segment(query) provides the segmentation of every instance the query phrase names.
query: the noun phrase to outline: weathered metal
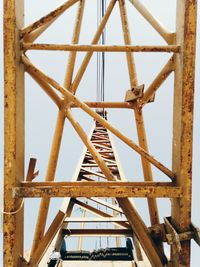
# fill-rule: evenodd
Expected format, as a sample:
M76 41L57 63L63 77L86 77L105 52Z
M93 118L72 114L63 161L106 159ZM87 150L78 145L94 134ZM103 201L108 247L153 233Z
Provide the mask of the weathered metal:
M91 43L92 44L78 45L82 22L85 0L69 0L45 16L28 26L24 27L23 22L23 0L4 0L4 7L5 101L5 122L4 213L4 266L8 267L37 266L57 234L55 249L59 250L63 236L62 230L67 228L74 205L78 205L82 209L97 216L93 221L110 222L118 228L98 230L94 229L65 231L72 235L135 235L138 259L142 259L141 246L153 267L168 265L174 267L190 267L190 242L192 238L200 245L200 238L199 229L191 223L192 149L195 51L197 0L177 0L177 24L175 33L167 31L160 23L139 0L128 0L136 9L167 43L168 45L132 46L125 4L126 0L118 0L125 45L97 45L117 1L111 0ZM132 102L82 102L75 95L94 52L126 52L130 84L130 88L137 88L138 84L134 59L132 52L161 52L174 53L169 60L144 93L142 92L139 98L135 97ZM45 182L32 182L36 175L35 168L35 160L31 159L26 179L24 175L24 68L52 100L58 108L58 117L46 174ZM155 95L159 88L172 72L175 72L174 97L173 154L172 160L173 170L163 165L148 152L148 148L142 109ZM65 119L69 120L86 147L84 151L72 182L54 182ZM26 54L26 50L70 51L64 84L62 86L31 63ZM72 44L45 44L33 43L58 17L77 2L77 13L72 40ZM111 132L141 156L144 178L145 182L127 182L120 170L119 162L108 131ZM91 108L113 108L134 109L139 146L96 112ZM23 199L27 197L33 198L42 197L40 209L31 252L31 256L27 263L23 258L23 244L24 240L23 231ZM76 121L71 112L71 108L80 108L97 122L89 138L82 127ZM154 227L148 228L143 221L129 197L144 197L148 200L151 223ZM165 219L165 224L160 225L157 207L155 198L172 198L172 213L170 219ZM45 233L47 216L51 197L65 197L64 203ZM173 181L168 183L153 182L151 165L155 166ZM76 56L79 51L87 52L78 72L74 75ZM171 257L168 263L162 249L162 243L167 241L171 248ZM109 203L96 197L114 197L119 204ZM112 211L112 215L98 209L93 205L99 205ZM89 203L82 202L76 197L85 197ZM123 215L124 220L116 218L119 213ZM83 225L90 218L82 218Z
M150 185L143 183L140 185L130 182L92 182L71 182L61 183L57 182L53 183L39 183L31 182L28 187L27 184L22 184L26 186L13 188L13 194L17 197L33 198L44 197L48 198L55 197L117 197L121 198L128 197L145 197L172 198L176 198L182 196L181 188L173 186L174 185L169 186L165 185L159 186L159 183L154 183L154 185ZM88 164L88 168L97 166L99 165Z
M180 47L175 45L163 46L138 46L126 45L122 46L118 45L111 46L105 45L80 45L74 44L76 45L64 44L44 44L22 43L21 48L26 51L29 50L39 50L60 51L74 51L79 52L83 51L87 52L91 51L96 52L156 52L179 53L180 51Z
M4 135L4 142L5 146L4 155L4 249L4 266L11 267L16 267L20 259L19 260L20 255L23 255L23 223L24 225L23 199L19 198L15 199L12 194L12 188L19 185L19 184L24 178L24 67L20 60L20 46L19 29L23 27L23 15L24 1L20 0L18 1L4 1L4 114L5 118Z
M172 220L178 231L181 233L189 230L191 222L191 207L192 173L192 148L193 116L194 90L195 48L196 50L196 29L197 7L197 1L193 0L178 0L177 3L178 10L177 12L176 43L181 45L181 53L175 56L176 65L175 70L174 106L173 138L173 170L176 174L176 184L182 188L184 196L177 200L173 199L172 204ZM182 266L186 267L190 266L190 241L185 241L181 243L182 248L182 252L180 256L172 250L171 259L172 257L172 266Z

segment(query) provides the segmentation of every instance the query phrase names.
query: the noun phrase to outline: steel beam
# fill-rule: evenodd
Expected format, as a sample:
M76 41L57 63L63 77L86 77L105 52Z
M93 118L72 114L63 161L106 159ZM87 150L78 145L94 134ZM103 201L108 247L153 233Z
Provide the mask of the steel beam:
M5 0L4 3L4 96L5 94L4 103L5 126L4 130L5 152L4 171L4 266L9 267L16 267L20 260L20 256L23 255L23 226L24 222L23 211L23 200L19 198L13 198L12 192L12 188L19 185L24 178L24 68L20 61L20 53L19 28L23 27L23 22L24 0L12 0L14 1Z
M183 196L180 198L172 201L172 221L180 233L189 230L191 222L191 201L192 179L192 147L193 115L194 89L195 45L196 35L197 1L196 0L177 0L177 34L176 43L181 46L181 53L175 56L176 63L175 74L174 108L173 142L173 170L176 174L176 184L182 188L183 192ZM172 260L172 266L190 267L190 241L185 241L181 243L182 249L182 253L180 257L174 250L172 245L172 252L171 256Z
M19 187L15 187L13 190L14 195L18 197L33 198L43 197L47 198L56 197L74 197L72 198L81 197L115 197L119 198L132 197L145 197L174 198L181 197L182 193L180 188L175 186L159 186L159 184L153 183L155 185L149 185L144 183L138 184L140 183L122 182L91 182L69 182L61 183L63 182L41 183L34 183L36 182L28 183L22 183L26 186Z
M163 46L144 46L120 45L109 45L111 46L105 45L81 45L59 44L38 44L26 43L22 43L22 48L25 50L38 50L59 51L82 51L89 52L87 51L100 52L164 52L171 53L171 52L175 53L179 53L180 51L180 47L175 45Z

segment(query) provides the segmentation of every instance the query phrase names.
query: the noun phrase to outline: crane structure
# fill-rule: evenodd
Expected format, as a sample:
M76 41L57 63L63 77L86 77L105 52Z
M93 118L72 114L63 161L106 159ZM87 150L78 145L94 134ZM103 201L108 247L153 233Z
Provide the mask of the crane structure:
M79 41L86 0L68 0L54 10L28 26L24 26L24 0L4 0L4 34L5 100L4 104L5 122L4 209L4 267L47 266L40 264L53 242L53 250L59 252L65 236L79 236L79 248L82 249L82 236L116 236L116 246L120 248L120 238L128 236L134 240L135 256L131 266L176 267L190 267L191 238L200 244L200 230L191 223L192 153L193 110L197 5L196 0L177 0L176 32L169 32L161 24L139 0L128 0L132 5L165 41L166 45L132 45L126 6L127 0L110 0L103 13L95 34L90 44L80 45ZM24 76L25 72L29 74L55 104L58 110L57 121L53 138L46 175L43 181L34 181L37 175L35 171L36 160L32 158L25 176L24 164L25 96ZM103 98L84 103L78 98L76 92L92 57L96 53L126 53L130 88L126 93L125 101L117 102L106 102ZM171 73L174 73L174 104L173 113L172 168L167 167L149 153L143 115L143 107L153 101L157 91ZM55 175L58 162L65 121L69 121L85 146L80 162L73 178L69 181L57 182ZM67 68L63 85L38 68L28 57L27 52L32 50L65 51L69 52ZM35 40L65 12L76 3L77 12L71 44L38 44ZM144 53L170 53L171 57L152 82L148 88L138 84L134 56L137 52ZM129 181L122 173L111 134L118 138L141 157L144 181ZM24 202L25 198L41 198L40 206L30 255L26 259L24 249ZM110 123L106 114L106 109L128 109L133 111L138 135L138 144L124 134ZM108 45L100 41L109 18L114 9L118 7L125 45ZM73 114L73 108L82 110L95 121L91 136L87 135L85 130L76 120ZM132 198L146 198L151 225L148 227L133 203ZM160 222L157 203L161 197L171 199L171 217L164 217L164 223ZM63 205L47 228L47 222L50 200L56 197L64 198ZM153 180L152 165L163 173L170 180L167 182ZM108 223L112 226L106 229L84 228L85 223ZM75 71L77 53L85 51L85 56L77 72ZM79 218L71 216L75 205L85 211L83 217ZM170 247L170 257L166 257L164 244L166 241ZM68 223L81 223L80 229L69 228ZM78 266L62 262L64 266ZM86 216L87 212L92 213L95 217ZM105 206L110 212L105 212ZM89 267L89 262L84 264Z

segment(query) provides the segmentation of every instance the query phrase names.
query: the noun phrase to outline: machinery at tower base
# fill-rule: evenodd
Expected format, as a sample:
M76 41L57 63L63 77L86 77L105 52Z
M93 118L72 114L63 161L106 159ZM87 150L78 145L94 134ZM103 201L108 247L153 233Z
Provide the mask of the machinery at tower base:
M51 254L48 264L48 267L54 267L58 265L60 261L132 261L134 260L133 251L133 246L132 242L130 238L126 238L126 247L112 247L103 249L103 248L96 250L91 251L93 252L81 250L71 251L66 250L66 245L64 239L63 241L60 253L55 251Z

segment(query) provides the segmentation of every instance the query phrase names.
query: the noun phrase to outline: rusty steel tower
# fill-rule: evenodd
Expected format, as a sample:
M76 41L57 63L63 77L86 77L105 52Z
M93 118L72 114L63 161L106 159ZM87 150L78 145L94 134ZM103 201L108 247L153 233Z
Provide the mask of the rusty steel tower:
M51 245L55 251L59 251L64 236L79 236L79 248L82 248L82 236L115 236L117 247L120 247L120 238L128 236L133 238L135 250L135 258L132 262L133 266L148 266L159 267L163 266L190 267L191 242L192 238L200 245L199 229L191 223L192 153L192 144L195 58L197 6L196 0L177 0L176 32L169 32L161 24L139 0L112 0L108 2L93 38L91 44L79 44L82 22L86 0L68 0L54 10L28 26L24 26L24 0L4 0L5 104L5 137L4 222L4 267L46 266L41 264ZM26 71L55 104L58 111L57 120L46 175L43 181L34 180L37 175L35 169L36 159L30 159L28 170L24 170L24 146L25 110L24 75ZM92 57L96 53L126 53L130 88L126 93L125 101L117 102L96 101L84 102L78 98L76 92ZM174 73L174 106L173 113L172 168L167 167L149 153L143 114L143 106L153 101L158 90L171 73ZM63 134L63 129L66 121L69 121L85 146L79 165L72 180L57 182L55 175ZM64 84L62 85L37 67L28 56L29 50L68 51L69 55ZM126 5L128 1L158 33L166 43L165 45L132 45ZM67 44L37 43L37 38L41 35L66 11L77 4L77 13L73 33L72 43ZM148 88L138 84L134 54L139 53L170 53L171 57L152 82ZM122 172L112 139L111 134L117 137L141 157L144 181L128 181ZM36 227L29 257L25 257L24 248L24 202L25 198L41 198ZM105 111L109 109L128 109L133 111L137 129L138 143L128 137L110 123ZM99 43L113 9L118 7L125 45ZM82 110L95 121L90 137L85 130L76 120L72 112L74 108ZM132 198L147 198L151 226L147 226L133 203ZM171 198L171 217L164 217L164 223L160 222L157 202L161 198ZM50 202L53 197L63 197L64 201L60 210L55 212L55 216L48 228L46 227ZM152 178L152 165L164 173L169 181L165 183ZM96 216L88 217L85 212L81 218L73 218L72 213L75 205ZM106 223L113 226L105 229L85 228L85 223ZM77 72L76 70L76 57L79 52L85 52L85 56ZM165 256L164 242L170 244L170 257ZM81 228L69 229L67 224L81 222ZM105 212L104 207L110 211ZM90 263L84 263L86 267Z

